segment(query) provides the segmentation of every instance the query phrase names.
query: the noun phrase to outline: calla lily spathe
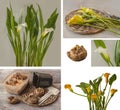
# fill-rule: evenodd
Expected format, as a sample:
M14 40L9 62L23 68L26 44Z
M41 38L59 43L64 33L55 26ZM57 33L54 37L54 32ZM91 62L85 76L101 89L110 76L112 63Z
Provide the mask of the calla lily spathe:
M106 60L106 61L110 61L110 57L108 52L107 49L100 46L94 51L100 53L100 54L104 54L103 55Z
M55 30L52 28L45 28L43 32L42 33L43 38L45 36L49 33Z
M15 28L17 28L17 32L20 32L22 28L23 27L27 27L27 24L25 23L21 23L23 24L17 24L19 25Z

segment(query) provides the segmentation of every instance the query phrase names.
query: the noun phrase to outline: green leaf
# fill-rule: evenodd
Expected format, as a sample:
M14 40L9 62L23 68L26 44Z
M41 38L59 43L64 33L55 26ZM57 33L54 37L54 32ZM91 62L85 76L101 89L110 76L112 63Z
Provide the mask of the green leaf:
M34 8L33 5L31 5L27 7L27 14L25 20L25 21L27 24L26 32L27 31L31 32L30 33L30 39L32 39L32 37L38 36L39 30L39 24L38 20L37 13Z
M116 74L114 74L110 77L109 82L110 87L117 78Z
M54 32L52 32L48 34L50 35L46 36L49 38L45 38L43 42L44 42L44 46L43 53L41 57L43 59L44 58L47 51L53 39L53 36Z
M96 86L97 84L98 88L102 80L102 77L99 77L94 80L93 81L95 84Z
M97 48L100 47L106 48L106 46L103 40L94 40L94 42Z
M80 85L77 85L75 86L81 88L84 93L87 94L87 92L86 88L90 86L90 84L88 83L81 82Z
M43 18L42 11L39 5L38 4L39 14L40 24L41 34L43 32L44 28L44 22Z
M117 40L116 43L115 47L115 51L114 58L116 66L120 66L120 40Z
M99 77L95 84L96 93L98 93L99 89L99 87L102 81L102 77Z
M14 17L12 8L10 8L10 18L11 28L15 36L17 35L17 33L16 30L17 32L16 26L18 25L16 21L15 22L15 17Z
M7 17L6 24L9 36L12 37L11 30L11 25L10 20L11 22L11 16L10 18L11 14L10 11L7 7Z
M47 24L46 22L45 28L51 28L51 27L55 29L55 24L58 16L57 9L50 15L50 17L48 19Z
M7 14L6 25L8 33L8 36L11 44L13 48L15 55L16 53L16 49L17 51L16 46L14 41L14 37L11 24L11 12L12 14L11 9L7 8Z
M92 81L90 80L89 82L92 87L93 91L93 92L97 94L99 90L99 86L102 81L102 77L98 77L100 78L96 78L96 79Z

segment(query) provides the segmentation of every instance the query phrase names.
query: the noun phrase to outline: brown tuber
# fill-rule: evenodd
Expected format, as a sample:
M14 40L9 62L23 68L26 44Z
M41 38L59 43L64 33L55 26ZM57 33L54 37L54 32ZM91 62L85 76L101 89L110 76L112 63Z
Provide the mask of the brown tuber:
M76 46L71 49L71 50L67 52L67 56L74 61L80 61L85 59L87 55L87 53L86 49L82 46L76 45Z

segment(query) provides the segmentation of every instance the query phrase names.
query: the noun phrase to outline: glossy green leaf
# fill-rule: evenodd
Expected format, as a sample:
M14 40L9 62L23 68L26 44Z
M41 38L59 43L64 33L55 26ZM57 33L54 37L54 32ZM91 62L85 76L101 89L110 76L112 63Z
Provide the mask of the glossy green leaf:
M92 81L94 82L94 83L97 87L98 88L99 88L99 84L100 85L102 81L102 77L100 77Z
M113 83L117 78L116 74L113 74L109 79L109 85L111 86Z
M39 20L40 24L39 22L40 26L40 28L41 34L43 32L44 28L44 22L43 18L42 11L39 5L38 6L39 12L39 16L40 22Z
M12 20L10 20L11 16L10 18L11 14L10 11L7 7L7 17L6 24L8 32L8 33L10 36L11 37L12 37L11 32L11 25L10 21Z
M48 19L47 24L46 22L45 28L51 28L51 27L55 29L55 24L58 16L57 9L50 15L50 17Z
M98 91L98 87L94 82L90 80L89 82L91 86L94 93L97 93Z
M84 93L87 94L87 92L86 88L90 86L90 84L88 83L81 82L80 85L77 85L75 86L81 88Z
M120 66L120 40L117 40L116 43L115 47L115 51L114 58L116 66Z
M106 48L106 46L103 40L94 40L94 42L97 48L101 46L101 47Z

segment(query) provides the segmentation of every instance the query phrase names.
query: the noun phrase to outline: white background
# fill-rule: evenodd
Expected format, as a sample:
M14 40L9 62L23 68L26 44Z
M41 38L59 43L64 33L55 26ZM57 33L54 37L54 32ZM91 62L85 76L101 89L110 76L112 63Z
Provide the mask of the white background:
M107 66L106 62L105 62L99 53L95 52L96 48L96 47L93 41L92 40L91 47L91 65L94 66ZM115 51L116 40L103 40L107 48L107 50L109 54L111 60L114 65L115 65L114 59L114 55Z
M72 69L68 68L63 69L62 74L64 74L62 78L62 102L61 100L62 106L62 110L75 110L73 109L80 110L89 110L89 106L86 98L78 96L72 93L65 89L64 88L64 84L68 84L68 83L72 85L73 89L79 93L84 93L78 88L74 86L78 84L81 82L89 82L90 78L92 80L99 76L101 76L103 73L108 72L112 74L116 73L117 75L117 81L113 84L113 88L117 88L118 90L118 91L114 96L108 105L108 106L107 110L118 110L119 108L120 103L119 99L120 95L120 90L119 86L120 82L120 72L119 74L120 69L118 68L90 68L86 67L88 68L76 68Z
M64 85L67 84L71 84L74 90L78 92L78 93L82 93L82 92L79 88L75 87L78 84L80 84L80 82L89 82L89 80L92 80L99 76L103 75L102 74L107 72L111 74L116 74L117 76L117 80L114 82L113 87L114 88L118 89L118 91L114 96L110 102L108 106L107 110L119 110L120 106L120 85L119 87L120 81L120 68L118 67L106 67L104 62L97 53L97 55L95 55L94 51L95 47L93 43L91 47L91 40L99 39L102 40L101 38L103 38L105 40L115 40L119 39L118 37L111 33L106 31L98 34L90 35L80 35L72 32L68 30L65 24L64 18L69 12L80 8L81 5L84 6L97 9L101 9L99 10L110 12L110 13L115 15L120 16L120 6L119 8L120 1L118 0L63 0L63 30L62 49L62 65L61 69L62 77L62 97L61 101L62 105L62 110L89 110L89 106L86 98L78 96L70 92L64 88ZM68 51L76 45L76 44L83 45L86 49L88 53L88 55L86 59L82 61L78 62L75 62L69 59L66 54L67 52ZM113 52L114 47L112 46L116 43L113 41L111 42L106 42L109 50L110 55L111 55L115 54ZM92 66L90 65L95 65L98 67ZM112 60L113 62L113 57ZM92 50L91 48L92 46ZM92 61L91 60L92 57Z
M107 72L111 74L111 75L115 73L116 75L117 73L117 79L115 83L113 84L113 88L119 89L118 90L118 92L116 93L111 101L108 106L107 110L118 110L120 103L119 99L120 95L120 90L119 86L120 82L120 68L114 67L115 68L109 67L91 67L91 58L90 60L91 54L91 40L83 39L76 39L68 38L70 39L65 38L62 42L62 68L61 73L62 79L62 97L61 101L62 105L62 110L89 110L89 106L86 98L78 96L72 93L65 89L64 90L64 85L67 84L71 84L74 90L78 92L78 93L82 93L82 91L78 88L74 86L81 83L79 82L89 82L89 80L92 80L102 75L102 74ZM87 58L84 60L79 62L75 62L68 58L66 54L70 49L76 45L76 44L83 45L86 49L88 53L88 54ZM104 83L105 85L105 82Z

